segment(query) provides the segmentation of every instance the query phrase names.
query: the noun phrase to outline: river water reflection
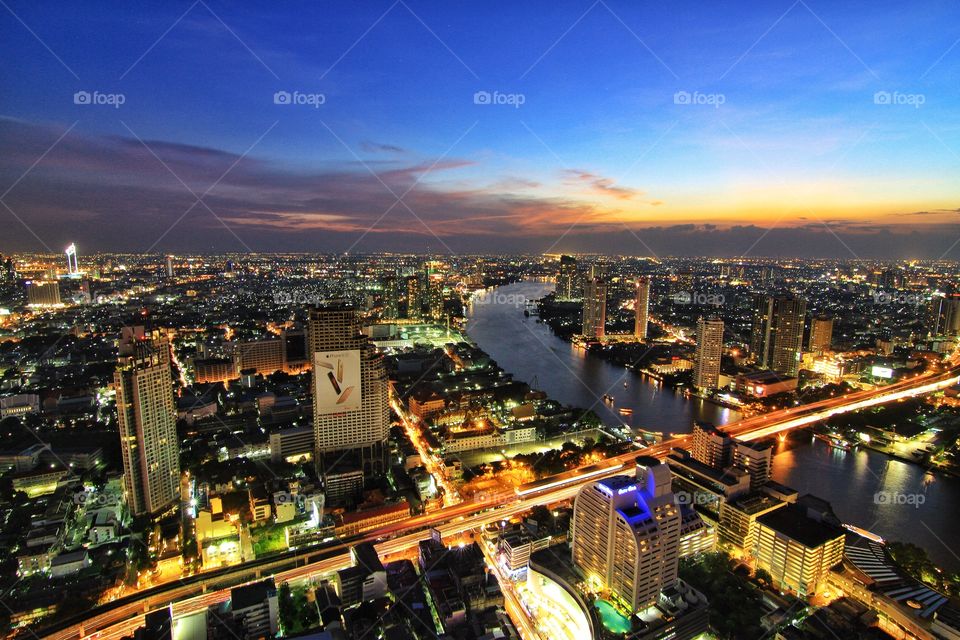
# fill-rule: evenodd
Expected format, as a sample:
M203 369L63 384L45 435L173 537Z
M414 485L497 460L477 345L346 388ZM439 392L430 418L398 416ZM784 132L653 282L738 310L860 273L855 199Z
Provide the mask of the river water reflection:
M553 283L527 281L498 288L468 309L467 334L505 370L564 404L593 408L606 425L627 424L632 428L673 433L689 433L695 419L722 424L740 418L737 412L697 399L689 399L651 380L596 358L554 336L547 325L537 322L536 316L525 317L520 299L537 300L553 289ZM888 539L905 540L921 545L940 566L960 571L960 546L955 542L960 523L960 480L926 474L922 468L872 451L843 452L800 432L785 443L779 443L774 463L774 479L803 493L812 493L830 501L841 520L872 531ZM605 393L614 397L613 408L602 400ZM633 412L622 416L620 407Z

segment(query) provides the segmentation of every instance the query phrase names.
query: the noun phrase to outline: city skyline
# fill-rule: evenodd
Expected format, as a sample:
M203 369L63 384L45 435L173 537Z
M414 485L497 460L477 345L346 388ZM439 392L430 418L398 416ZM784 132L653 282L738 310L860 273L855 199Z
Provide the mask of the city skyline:
M638 8L603 2L562 5L546 17L529 8L469 9L399 2L330 13L301 6L269 13L198 2L127 15L121 7L48 10L13 3L2 13L3 51L20 62L0 103L0 174L9 233L0 244L0 251L59 250L74 240L88 251L250 251L587 252L650 255L783 256L928 258L957 257L957 95L951 84L960 57L955 36L940 26L957 20L957 8L936 2L908 14L890 3L863 19L856 10L802 2L727 8Z

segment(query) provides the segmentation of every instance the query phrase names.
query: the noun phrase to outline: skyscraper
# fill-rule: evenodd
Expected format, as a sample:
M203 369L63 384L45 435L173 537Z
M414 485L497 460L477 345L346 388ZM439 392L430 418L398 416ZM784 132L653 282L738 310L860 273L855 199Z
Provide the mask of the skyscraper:
M825 316L815 316L811 321L808 350L815 353L820 354L831 349L833 325L834 321L833 318Z
M635 323L634 333L638 340L645 340L647 336L647 331L649 308L649 299L651 280L649 277L641 277L637 279L636 286L634 317Z
M75 275L79 273L77 250L75 244L71 243L66 249L65 252L67 263L67 271L68 275Z
M716 389L718 386L724 338L724 322L717 317L706 319L699 317L697 324L695 362L693 384L700 389Z
M165 259L165 272L167 278L173 278L175 274L173 259L173 256L168 255Z
M560 262L556 285L556 296L557 300L569 301L576 298L577 259L568 255L561 255Z
M167 341L158 334L147 336L143 327L124 327L121 334L118 365L114 378L126 496L129 508L134 515L157 514L176 504L180 496L179 444L176 429L176 409L171 381L170 347Z
M421 298L421 287L419 279L416 275L411 275L406 278L406 317L409 319L415 319L420 318L422 305Z
M399 293L397 279L393 276L389 276L383 279L382 290L382 318L390 320L394 320L399 318Z
M598 581L632 613L641 611L656 603L661 591L677 585L681 515L671 490L671 473L668 466L653 458L639 458L636 477L621 475L590 483L581 488L575 500L572 528L572 562L586 574L588 581Z
M799 370L806 305L806 300L790 296L770 296L760 295L755 298L751 343L751 352L756 364L790 376L796 376Z
M931 336L955 335L960 334L960 295L955 294L950 296L934 295L930 300L927 310L927 328Z
M583 304L582 335L588 339L602 339L605 334L606 310L606 297L607 289L606 284L601 278L591 278L586 284L584 289Z
M314 427L316 448L322 472L327 475L331 469L325 467L332 457L346 465L353 460L365 475L384 473L386 463L385 445L390 427L387 380L383 359L361 331L361 322L358 312L340 300L310 310L308 329L309 354L313 365Z

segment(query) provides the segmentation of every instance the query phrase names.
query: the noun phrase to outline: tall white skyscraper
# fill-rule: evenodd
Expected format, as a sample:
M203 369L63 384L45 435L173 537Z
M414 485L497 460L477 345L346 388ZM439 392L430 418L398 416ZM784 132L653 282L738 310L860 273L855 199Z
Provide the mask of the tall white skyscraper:
M640 340L647 338L647 329L649 313L649 300L651 281L650 277L641 277L637 279L636 286L635 304L634 313L635 325L634 334Z
M582 335L588 339L602 339L605 334L606 310L606 301L607 287L605 282L598 276L590 279L585 283L583 299Z
M653 458L640 457L637 462L637 477L621 475L587 484L579 492L574 503L572 556L574 564L586 574L588 581L598 581L632 612L642 611L656 603L660 592L677 584L681 514L671 489L671 473L668 466Z
M386 463L385 447L390 426L387 379L383 358L361 331L361 323L358 311L338 301L310 310L308 328L308 349L313 367L314 425L316 449L321 468L331 453L336 459L355 458L365 475L385 473Z
M718 318L705 319L701 317L697 321L696 338L697 342L695 356L694 376L693 380L694 386L700 389L716 389L718 385L723 348L724 322Z
M146 336L143 327L124 327L120 338L118 367L114 376L126 496L131 512L136 515L150 514L155 515L177 504L180 497L180 484L179 445L176 429L176 410L172 385L169 343L158 335Z

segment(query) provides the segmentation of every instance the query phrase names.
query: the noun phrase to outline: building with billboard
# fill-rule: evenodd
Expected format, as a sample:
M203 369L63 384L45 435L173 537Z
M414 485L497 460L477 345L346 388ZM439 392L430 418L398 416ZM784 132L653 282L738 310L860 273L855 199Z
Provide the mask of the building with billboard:
M322 472L327 473L326 464L335 461L341 468L354 462L367 475L384 473L386 465L386 443L390 427L387 378L383 358L362 332L359 313L342 302L335 302L311 310L309 316L308 341L313 370L313 405L315 446Z

